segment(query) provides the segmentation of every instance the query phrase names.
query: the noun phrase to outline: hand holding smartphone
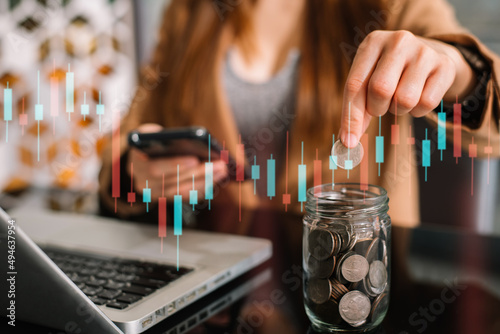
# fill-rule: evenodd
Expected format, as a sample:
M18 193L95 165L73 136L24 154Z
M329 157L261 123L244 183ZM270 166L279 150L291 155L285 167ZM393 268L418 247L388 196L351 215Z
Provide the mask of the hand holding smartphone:
M199 127L164 129L156 124L144 124L135 131L131 132L128 139L130 150L128 158L127 170L131 175L131 166L133 166L134 189L139 192L144 188L147 180L152 192L153 199L160 197L164 190L164 196L170 197L177 194L177 165L179 165L179 194L188 199L189 191L193 189L193 176L199 199L204 198L205 170L205 163L208 159L208 155L210 150L210 159L213 163L213 179L215 184L229 177L228 167L220 158L221 148L215 139L211 137L209 142L209 134L206 129ZM229 157L229 165L235 164L234 158Z

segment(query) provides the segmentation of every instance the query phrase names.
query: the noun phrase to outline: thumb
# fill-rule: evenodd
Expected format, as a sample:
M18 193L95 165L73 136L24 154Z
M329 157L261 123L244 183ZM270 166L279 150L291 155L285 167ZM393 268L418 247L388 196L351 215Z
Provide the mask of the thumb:
M342 111L341 124L339 135L339 137L344 146L349 148L353 148L357 146L362 135L366 130L368 126L372 116L365 112L365 103L348 102L344 99Z

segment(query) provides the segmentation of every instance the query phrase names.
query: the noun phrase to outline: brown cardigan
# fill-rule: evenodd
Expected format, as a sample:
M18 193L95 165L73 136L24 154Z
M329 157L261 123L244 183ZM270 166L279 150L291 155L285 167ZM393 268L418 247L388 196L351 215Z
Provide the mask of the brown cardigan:
M466 31L456 20L453 9L445 0L398 0L389 10L388 30L407 30L417 35L457 44L473 47L489 64L492 72L487 87L486 103L479 128L471 129L463 126L462 147L467 149L473 135L474 142L478 144L478 157L484 156L484 148L488 141L488 130L491 126L491 143L495 156L499 151L499 138L500 92L499 87L500 59L476 38ZM369 183L379 185L387 189L390 200L390 213L393 223L408 226L416 226L419 222L419 213L417 167L415 156L416 146L408 146L407 141L412 120L409 116L397 117L400 128L400 143L396 151L389 138L394 118L391 114L382 118L382 133L385 137L385 161L382 165L379 178L376 164L369 162ZM230 151L234 156L237 139L237 129L226 99L222 90L220 82L215 82L218 88L220 104L224 107L214 111L212 119L219 121L200 125L205 126L220 140L224 139ZM148 113L140 108L133 108L122 122L121 135L121 146L122 154L127 151L126 133L143 123L152 122L167 126L162 121L161 113ZM280 196L284 192L284 174L278 171L276 175L283 175L277 182L277 197L274 202L266 198L260 200L253 195L253 182L244 182L242 186L242 204L246 207L253 207L257 205L275 205L284 209ZM100 194L103 205L114 209L114 200L110 194L111 172L111 144L103 152L103 166L99 177L100 183ZM292 210L300 211L300 203L297 203L297 190L298 161L293 161L293 155L289 162L289 191L292 195ZM132 207L126 203L126 196L122 196L118 201L118 216L127 218L145 211L145 206L138 202ZM234 183L225 187L214 201L238 203L238 185ZM369 160L375 160L375 138L378 134L378 121L374 119L367 131ZM350 171L349 180L346 172L342 170L335 171L335 182L360 182L360 167ZM312 155L304 158L308 168L307 187L313 186ZM331 182L331 172L328 168L328 157L320 157L323 161L323 183ZM437 124L437 113L431 113L426 117L433 125ZM447 124L447 135L452 135L453 124ZM223 50L219 58L219 67L222 62ZM122 194L130 190L124 189L122 181ZM147 92L142 91L146 95L142 99L149 99ZM129 178L122 173L121 180ZM396 175L394 171L395 161L397 161ZM342 101L340 96L338 102L340 108ZM242 234L246 229L243 225L241 229ZM331 141L324 144L330 146Z

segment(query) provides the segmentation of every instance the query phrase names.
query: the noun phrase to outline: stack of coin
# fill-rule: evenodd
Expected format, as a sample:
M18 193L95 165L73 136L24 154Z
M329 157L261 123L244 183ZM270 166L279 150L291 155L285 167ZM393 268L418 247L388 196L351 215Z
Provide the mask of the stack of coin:
M335 325L346 324L343 326L357 328L364 325L372 324L383 317L388 307L388 258L386 242L387 232L379 226L376 231L373 224L366 224L354 229L348 220L339 222L316 222L307 235L307 245L304 256L306 263L306 278L305 283L306 305L321 321Z

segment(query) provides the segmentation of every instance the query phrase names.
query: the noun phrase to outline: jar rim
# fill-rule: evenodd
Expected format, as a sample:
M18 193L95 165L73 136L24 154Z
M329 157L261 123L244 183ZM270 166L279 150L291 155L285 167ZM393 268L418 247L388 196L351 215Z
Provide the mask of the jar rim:
M357 216L383 212L388 210L388 202L387 191L382 187L376 185L355 183L335 183L331 184L325 184L309 188L307 192L307 196L306 211L310 213L329 216L331 215L338 216Z

